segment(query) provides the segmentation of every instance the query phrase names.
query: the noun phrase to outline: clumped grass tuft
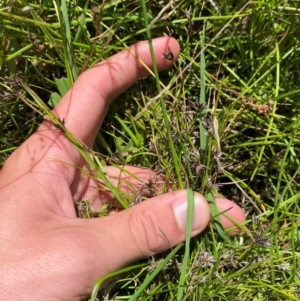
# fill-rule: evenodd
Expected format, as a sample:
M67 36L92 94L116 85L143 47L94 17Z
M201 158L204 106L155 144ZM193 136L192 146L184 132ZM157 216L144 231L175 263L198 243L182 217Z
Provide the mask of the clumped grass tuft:
M159 174L163 173L173 189L186 188L206 194L212 210L212 222L205 233L167 252L117 272L110 276L122 275L113 282L110 291L95 289L92 299L111 300L300 300L299 257L300 244L299 219L299 160L300 134L299 103L300 53L299 42L300 4L294 1L217 1L213 0L195 1L102 1L40 1L33 2L0 0L0 128L0 165L35 130L45 114L60 127L97 172L97 174L125 207L141 200L123 196L116 188L112 188L102 169L105 164L128 164L150 167ZM163 35L173 36L180 42L182 51L179 60L169 70L139 81L112 105L92 151L88 149L73 137L49 111L83 71L137 41L157 37ZM218 223L219 215L214 204L214 194L221 194L235 201L245 209L247 219L240 237L229 238ZM84 200L78 205L81 217L105 216L106 208L97 214L90 212L88 203ZM193 209L190 205L189 216L193 216ZM149 183L149 192L154 183Z

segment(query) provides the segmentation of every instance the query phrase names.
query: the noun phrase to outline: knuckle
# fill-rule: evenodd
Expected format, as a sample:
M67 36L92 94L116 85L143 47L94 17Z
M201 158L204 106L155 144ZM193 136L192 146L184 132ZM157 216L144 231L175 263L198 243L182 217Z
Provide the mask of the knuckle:
M161 252L169 248L169 244L166 238L161 233L160 229L162 229L161 224L158 217L154 214L148 211L143 211L135 210L131 215L129 219L129 227L136 245L137 245L141 252L141 255L144 257L150 256Z

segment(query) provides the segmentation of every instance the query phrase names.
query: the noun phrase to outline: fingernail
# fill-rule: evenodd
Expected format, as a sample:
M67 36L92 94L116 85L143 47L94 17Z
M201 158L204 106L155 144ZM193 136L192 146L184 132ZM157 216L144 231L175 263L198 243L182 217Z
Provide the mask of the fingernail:
M194 211L194 219L192 229L192 231L201 230L205 228L207 224L206 212L203 211L206 210L207 206L206 202L200 197L196 195L194 197L195 208ZM180 199L174 203L173 207L174 213L178 226L184 234L186 230L187 210L187 199Z

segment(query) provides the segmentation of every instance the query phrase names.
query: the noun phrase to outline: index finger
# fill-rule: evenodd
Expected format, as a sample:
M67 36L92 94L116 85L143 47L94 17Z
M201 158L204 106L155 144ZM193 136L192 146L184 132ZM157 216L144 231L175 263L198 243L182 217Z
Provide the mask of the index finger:
M152 70L152 64L148 41L143 41L132 46L128 49L121 52L100 63L81 74L72 88L63 98L54 110L54 112L60 119L64 119L64 123L67 129L77 138L81 140L87 145L91 147L112 100L129 87L141 77L148 75L148 71L140 61L141 61ZM180 47L178 43L175 39L168 37L153 39L153 46L158 69L161 70L168 69L179 56ZM174 57L170 60L161 54L169 52L171 50Z

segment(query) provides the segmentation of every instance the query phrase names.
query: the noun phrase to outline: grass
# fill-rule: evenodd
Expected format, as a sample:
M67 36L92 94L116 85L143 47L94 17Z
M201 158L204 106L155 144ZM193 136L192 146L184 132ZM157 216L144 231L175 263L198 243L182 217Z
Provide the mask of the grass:
M13 2L0 0L0 35L2 40L0 48L0 165L33 132L42 119L38 112L46 113L63 130L108 187L126 208L134 201L110 185L102 170L102 165L123 163L150 167L158 172L164 172L174 189L184 187L204 193L210 199L213 221L205 232L195 239L187 240L187 244L128 268L126 276L117 281L108 297L117 300L300 300L299 257L300 240L299 223L299 133L299 77L299 35L300 3L284 1L192 1L107 1L102 3L80 1L76 2L56 1L28 2L24 0ZM72 136L50 112L51 108L84 70L135 42L162 35L172 35L180 42L182 51L178 62L170 69L140 81L122 95L122 102L115 101L95 142L94 150L89 150ZM213 198L214 193L222 194L235 201L243 207L247 215L243 233L238 238L228 238L218 223L218 215ZM95 160L89 159L91 151Z

